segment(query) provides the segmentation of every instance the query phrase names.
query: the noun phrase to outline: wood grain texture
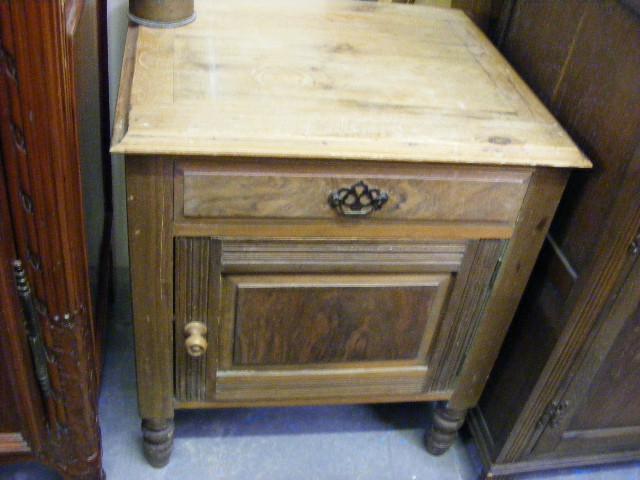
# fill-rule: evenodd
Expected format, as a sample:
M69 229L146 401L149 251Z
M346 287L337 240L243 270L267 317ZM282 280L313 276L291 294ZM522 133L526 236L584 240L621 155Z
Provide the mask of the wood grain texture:
M519 0L505 39L505 51L517 68L527 71L536 91L543 93L551 108L593 160L595 168L591 175L573 175L551 231L557 243L579 274L566 292L559 291L556 279L543 263L536 277L537 287L529 290L506 343L511 346L502 353L480 404L475 425L488 474L498 475L571 466L639 459L635 412L638 402L626 400L612 407L609 398L625 398L625 391L636 383L628 378L615 388L615 378L625 378L629 357L623 355L625 340L632 349L635 336L630 332L618 338L621 324L637 300L628 297L615 307L630 259L628 249L640 226L638 185L640 158L637 113L640 33L640 18L620 1L576 3L575 8L560 8L560 5ZM571 406L555 428L546 428L537 422L551 401L567 400ZM503 400L507 391L511 397L507 405ZM609 310L627 314L609 316Z
M114 115L112 135L112 142L117 143L121 141L128 129L128 115L126 115L130 102L130 88L119 88ZM138 30L138 26L130 26L127 31L127 35L125 43L125 48L122 61L121 74L119 81L119 85L128 85L132 82L137 41Z
M545 1L539 2L515 1L510 15L507 36L504 41L502 50L541 99L548 105L552 105L557 95L557 91L566 70L566 62L575 45L574 37L582 22L587 3L579 0L569 0L562 3ZM548 22L547 18L554 18L554 22Z
M294 241L278 240L262 240L258 239L238 240L224 240L221 255L222 268L227 273L257 273L266 272L297 273L310 272L321 273L394 272L415 273L458 272L467 247L467 241L428 242L420 241L367 241L363 240L349 241L326 241L298 239Z
M129 248L135 343L139 410L142 418L163 421L173 417L173 239L171 235L169 221L172 217L173 175L173 160L165 157L148 157L144 158L126 158L126 178Z
M555 239L578 272L587 268L596 251L599 240L591 226L605 223L612 206L610 203L625 173L627 163L637 146L640 135L640 90L637 80L640 76L640 19L617 0L592 3L575 1L562 4L555 2L517 2L505 48L505 54L526 77L595 165L589 174L574 173L568 187L573 194L564 197L558 211L558 220L552 230Z
M294 388L298 395L313 397L325 396L326 392L306 390L311 386L318 388L325 383L328 388L350 371L352 375L368 378L372 375L373 384L365 383L368 387L367 393L371 393L374 384L381 388L385 381L390 385L403 384L410 378L411 393L421 392L427 370L425 362L432 336L448 293L448 275L379 275L356 275L251 276L232 277L224 283L220 340L220 370L234 378L234 371L249 368L241 363L242 359L238 359L238 337L246 334L236 323L244 320L235 309L241 305L237 298L240 290L234 283L245 288L254 284L272 288L280 284L288 287L281 292L291 295L296 293L296 288L320 287L331 291L341 299L357 287L361 288L359 295L369 294L361 299L365 305L337 305L340 314L349 325L336 326L336 331L328 330L316 340L316 347L330 350L313 353L312 339L295 338L295 326L300 322L304 327L306 318L292 318L287 330L274 330L279 336L274 337L271 330L262 334L274 339L271 343L258 342L257 353L271 347L284 352L292 349L296 357L306 354L305 358L273 359L265 365L252 365L250 369L260 369L254 376L274 379L273 388L277 390L278 378L282 377L287 384L299 380L299 386L286 388L283 392ZM369 357L353 356L369 337L373 343L391 341L371 330L359 329L357 323L364 327L369 323L366 316L379 293L380 288L406 288L417 285L437 290L423 301L427 306L422 305L423 316L416 321L423 326L408 341L415 342L413 355L401 360L388 351L369 353ZM398 312L388 312L389 306L381 306L382 311L387 311L389 324L378 325L385 332L392 330L395 337L399 330L390 320L397 318ZM331 317L326 310L317 308L310 312L310 318L319 316L325 319L320 325L330 323ZM348 344L349 338L363 341L358 345ZM342 384L342 395L348 394L348 383ZM278 303L275 310L287 308L287 303ZM360 392L357 381L353 386L353 394ZM265 387L258 387L261 396L268 382L264 379ZM416 384L417 372L422 372L421 380ZM250 324L249 333L260 328ZM356 310L357 315L349 315L349 308ZM332 348L335 353L323 360L323 356L329 354ZM402 370L411 375L403 380ZM276 316L274 322L287 320ZM334 334L336 342L327 341ZM408 340L399 338L401 345ZM262 313L256 318L250 318L258 322ZM398 389L395 393L404 393Z
M113 151L132 153L180 153L262 155L325 158L356 158L418 161L585 167L589 165L535 98L468 18L451 9L314 0L302 2L273 0L269 3L254 1L200 2L196 22L178 30L139 29L136 47L137 60L130 86L131 102L117 116L128 120L127 134L113 145ZM293 47L290 38L299 39Z
M577 175L570 186L575 194L564 199L558 211L559 223L553 230L565 253L578 271L586 270L598 247L599 238L585 234L595 225L604 225L614 205L610 202L615 198L617 188L626 176L627 165L640 141L640 111L634 106L640 104L640 86L637 81L640 74L640 16L631 12L618 1L596 2L586 10L581 28L576 32L576 45L571 56L567 61L567 70L559 87L553 110L595 165L591 176Z
M456 382L470 345L477 327L482 317L482 313L492 286L491 282L500 257L504 250L506 241L494 240L471 241L465 256L462 266L458 274L446 315L441 324L430 362L434 370L433 383L429 388L444 391L452 391L455 387Z
M398 366L387 365L375 367L310 369L306 370L299 369L286 371L240 371L232 370L220 372L217 381L216 402L208 405L217 406L218 402L235 405L259 404L265 401L280 405L292 405L306 399L306 404L317 403L340 403L347 399L369 402L403 397L403 401L411 401L437 399L442 395L434 395L430 392L424 392L423 387L429 372L425 366Z
M174 236L211 237L279 239L288 238L313 239L323 238L328 239L357 239L368 240L384 239L404 241L409 240L439 239L464 240L471 238L494 239L508 239L513 234L514 226L466 222L456 223L449 222L409 223L396 223L391 229L389 223L379 222L372 222L362 219L349 218L345 221L324 223L301 220L284 222L272 220L250 221L233 219L221 221L209 221L200 219L193 221L180 220L173 225Z
M217 315L220 298L220 241L200 238L175 238L175 299L174 304L175 318L174 339L175 375L175 396L178 401L202 401L214 397L215 391L218 351L218 328ZM199 322L207 327L206 339L208 343L207 351L201 357L192 357L186 352L184 326L191 322Z
M259 277L243 276L226 278L235 288L234 366L272 365L298 365L339 362L411 360L425 356L434 325L439 316L447 289L449 275L412 276L385 276L363 275L359 277L333 276Z
M448 407L460 410L472 407L477 402L495 360L511 319L515 312L522 294L551 221L551 215L559 202L569 173L561 170L541 169L535 172L525 199L514 235L507 246L500 269L496 273L495 282L483 312L483 318L477 329L457 382L456 389Z
M178 199L177 210L181 207L185 217L202 218L269 218L278 219L301 218L308 220L336 220L343 216L329 205L328 196L342 188L348 188L362 180L370 187L388 193L389 199L379 210L368 214L365 221L423 222L427 221L478 222L502 224L514 224L531 172L505 171L487 169L441 168L408 169L391 166L376 175L364 166L351 169L344 165L337 166L327 165L326 169L310 168L307 175L295 167L295 163L278 166L221 162L219 169L212 165L190 166L183 164L182 192L184 197Z
M637 299L637 270L625 278L638 254L630 246L640 230L640 189L636 180L640 172L640 148L628 164L628 176L620 186L615 205L603 230L606 239L576 292L565 305L562 314L568 317L566 326L541 375L534 394L559 396L558 389L564 385L564 374L576 379L568 386L566 395L573 398L570 414L557 428L535 433L541 434L536 446L542 453L559 448L570 450L571 441L564 442L563 433L567 432L576 407L591 411L593 426L597 426L597 420L606 422L608 417L595 417L596 413L603 413L596 406L586 401L589 385L598 383L597 368L606 369L612 367L602 364L617 338L613 334L621 328L624 320L635 322L633 311ZM635 414L619 408L619 421L635 427ZM509 453L513 455L518 448L531 448L530 445L514 444ZM619 340L623 345L626 341L633 348L634 335ZM618 313L604 325L610 309ZM602 444L593 441L591 449L597 451ZM592 346L597 335L601 344L596 347ZM534 411L540 408L539 404L532 402ZM618 365L622 372L627 365L623 363ZM612 303L619 295L622 299L617 303ZM624 388L616 392L624 397ZM526 426L532 428L529 417ZM631 439L638 448L637 439ZM629 445L628 439L623 443Z
M2 166L8 191L7 202L12 219L13 237L7 240L15 242L17 258L22 260L34 292L39 319L42 323L49 362L48 369L54 394L35 400L19 378L14 385L23 400L19 402L19 414L26 427L24 436L31 444L38 459L51 465L70 479L102 479L100 436L97 418L98 366L97 343L89 284L83 216L78 132L79 108L74 45L84 16L95 14L95 4L86 5L86 11L66 12L64 2L0 2L0 32L3 53L0 85ZM29 358L15 355L16 377L29 375L30 367L24 370ZM7 328L13 342L20 342L15 326Z
M458 410L447 408L445 403L439 403L434 412L432 425L426 436L426 450L433 455L438 456L444 454L451 446L457 437L457 433L464 422L466 414L466 410Z
M181 343L180 327L191 318L216 330L217 340L206 355L217 355L215 371L177 359L181 383L193 373L194 388L178 386L180 408L395 400L445 400L449 411L462 412L477 401L566 181L567 167L589 166L546 110L475 26L460 13L442 9L357 2L224 0L199 4L199 21L172 31L141 28L129 40L126 75L118 114L120 129L112 150L127 153L128 175L145 197L130 220L131 235L141 235L132 263L138 268L140 304L145 333L137 337L142 374L152 392L140 400L162 423L171 411L167 361L160 351L170 347L163 278L175 265L177 324L174 349ZM361 180L390 193L386 207L364 218L339 218L326 203L330 193ZM174 239L179 252L174 259L164 245Z
M625 278L624 286L618 293L616 302L608 313L608 319L604 321L607 327L602 333L604 342L606 346L598 348L598 354L606 348L608 357L603 361L597 376L591 383L584 402L591 407L582 409L573 417L565 435L581 436L580 431L612 430L621 433L625 428L634 438L635 448L640 449L640 412L637 407L637 401L640 396L640 385L636 380L636 373L639 369L640 333L640 297L636 294L640 289L640 262L636 262L632 273ZM602 437L606 435L596 433L593 437Z
M240 395L237 399L221 400L220 394L215 401L195 402L176 402L175 407L178 410L188 409L254 407L289 406L321 405L356 404L367 404L385 402L391 403L408 402L424 402L444 400L450 398L450 392L431 391L418 393L383 393L379 390L377 395L373 393L365 394L351 392L342 396L323 396L321 392L314 396L308 393L304 396L281 398L255 397L248 389L249 395ZM418 387L412 385L411 390L416 390ZM231 396L236 396L232 391Z

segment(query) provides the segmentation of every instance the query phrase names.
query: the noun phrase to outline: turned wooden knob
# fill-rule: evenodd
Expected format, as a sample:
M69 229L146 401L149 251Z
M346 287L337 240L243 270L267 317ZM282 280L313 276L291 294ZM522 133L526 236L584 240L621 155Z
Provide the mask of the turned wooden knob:
M204 336L207 332L207 327L203 324L199 322L191 322L184 326L184 332L186 337L185 346L188 354L194 357L198 357L204 354L207 348L207 342Z

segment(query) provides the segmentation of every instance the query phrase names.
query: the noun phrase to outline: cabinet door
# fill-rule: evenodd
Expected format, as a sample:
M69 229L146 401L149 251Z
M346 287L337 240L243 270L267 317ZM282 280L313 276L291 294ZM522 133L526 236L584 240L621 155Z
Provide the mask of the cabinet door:
M441 361L447 345L464 344L474 322L455 318L449 320L449 328L442 327L453 299L477 300L485 289L478 285L463 293L461 277L468 277L469 268L463 268L465 258L472 258L477 251L477 241L418 242L286 240L221 240L202 238L177 238L176 243L176 280L175 305L176 327L176 397L179 402L256 402L335 401L345 397L365 401L370 398L426 399L434 395L429 386L438 374L456 367ZM206 326L207 352L200 357L190 357L185 348L184 327L193 321ZM493 272L486 268L485 279ZM462 359L458 351L452 358Z
M532 453L537 456L552 455L594 455L612 453L637 452L640 448L640 410L639 406L640 390L640 338L640 260L636 259L613 296L611 303L604 313L600 323L601 327L591 345L577 367L578 374L574 377L562 399L556 403L562 406L556 419L549 422Z

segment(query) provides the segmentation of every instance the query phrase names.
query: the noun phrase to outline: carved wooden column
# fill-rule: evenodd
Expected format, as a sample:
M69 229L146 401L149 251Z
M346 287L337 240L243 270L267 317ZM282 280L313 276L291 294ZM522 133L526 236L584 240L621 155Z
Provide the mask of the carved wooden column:
M50 390L39 386L43 412L38 439L27 438L37 459L58 469L66 479L102 479L100 431L97 416L97 378L96 337L94 333L84 230L77 125L80 121L76 104L73 51L76 28L82 18L84 2L27 0L18 2L0 0L0 21L2 64L0 75L0 141L2 145L2 166L6 183L17 257L21 262L31 290L35 321L39 322L43 337L43 347Z

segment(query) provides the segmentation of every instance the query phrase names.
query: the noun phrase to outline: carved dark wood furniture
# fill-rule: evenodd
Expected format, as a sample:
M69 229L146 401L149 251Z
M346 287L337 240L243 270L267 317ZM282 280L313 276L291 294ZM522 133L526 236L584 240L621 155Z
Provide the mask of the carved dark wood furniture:
M93 320L104 315L106 302L101 299L98 315L94 315L89 287L80 170L86 137L79 134L85 102L92 102L89 109L95 109L100 82L87 82L83 72L97 72L98 47L96 29L103 26L96 2L24 0L19 2L0 0L0 394L0 462L37 460L58 470L65 479L102 480L100 435L97 416L97 395L100 364L100 333ZM109 266L109 216L107 211L102 258L103 266ZM109 283L103 280L100 284L103 291ZM89 134L98 137L100 130Z
M130 28L114 130L113 150L126 154L127 195L139 405L148 460L157 467L169 461L175 408L354 402L441 401L427 446L432 453L443 453L452 442L467 409L476 403L558 202L570 168L590 166L561 129L470 20L458 11L369 3L314 0L304 1L196 2L197 21L175 29Z
M501 48L594 162L593 172L572 176L531 282L479 404L471 416L471 426L484 461L486 476L499 477L528 471L640 459L640 268L639 253L640 207L640 6L637 1L568 2L540 2L521 0L512 3Z

